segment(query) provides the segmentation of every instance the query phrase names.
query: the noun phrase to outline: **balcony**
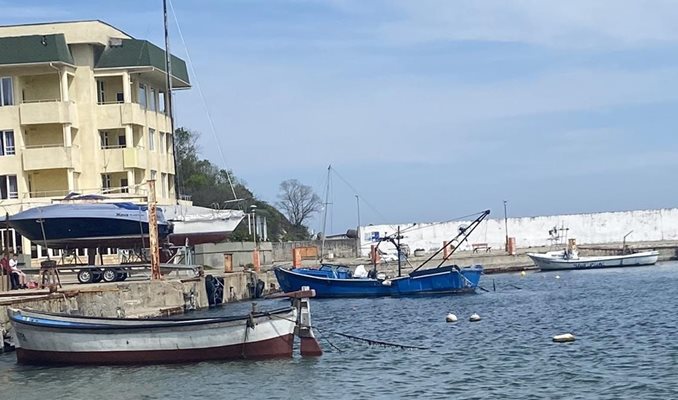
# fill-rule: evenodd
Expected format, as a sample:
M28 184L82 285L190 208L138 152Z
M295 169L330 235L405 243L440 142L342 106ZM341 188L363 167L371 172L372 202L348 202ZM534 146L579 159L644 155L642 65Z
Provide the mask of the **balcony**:
M44 124L71 124L77 128L77 110L74 102L64 102L56 100L41 100L43 101L25 102L20 104L19 109L20 121L21 125Z
M110 103L106 104L99 104L97 111L97 126L101 128L116 128L128 124L151 127L157 130L167 132L170 128L169 117L163 113L149 111L143 108L137 103Z
M80 171L80 159L79 148L75 147L65 147L62 145L45 145L43 146L33 146L25 148L22 152L22 159L25 171L31 171L53 169L67 169L71 168Z
M123 168L133 168L146 169L148 165L148 160L146 152L144 148L139 147L135 148L127 148L123 149Z

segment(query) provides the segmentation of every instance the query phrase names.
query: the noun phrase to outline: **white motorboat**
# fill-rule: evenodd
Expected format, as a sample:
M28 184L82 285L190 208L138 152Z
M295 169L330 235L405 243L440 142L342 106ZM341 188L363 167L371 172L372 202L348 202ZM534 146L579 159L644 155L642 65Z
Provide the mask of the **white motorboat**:
M544 271L549 270L589 269L639 266L655 264L658 260L658 251L649 251L627 254L607 256L579 256L577 252L563 250L544 253L529 253L527 254L533 261L537 267Z
M214 209L190 205L161 205L159 206L168 222L172 223L173 231L169 238L170 241L176 245L182 245L187 242L191 245L206 243L216 243L224 240L234 231L245 215L243 211L227 209Z

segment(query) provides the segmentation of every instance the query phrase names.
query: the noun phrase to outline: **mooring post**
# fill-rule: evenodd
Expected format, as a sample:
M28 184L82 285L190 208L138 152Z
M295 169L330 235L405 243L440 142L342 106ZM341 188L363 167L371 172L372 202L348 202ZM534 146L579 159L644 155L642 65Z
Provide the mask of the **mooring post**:
M148 181L149 192L148 197L148 210L149 242L151 257L151 264L152 280L157 280L161 279L159 263L159 250L156 203L155 180L152 179Z
M301 297L295 299L298 313L297 322L295 329L296 334L300 337L300 352L302 357L313 356L318 356L322 355L322 350L312 330L310 303L310 297L315 296L315 291L313 291L307 286L303 286L300 293Z

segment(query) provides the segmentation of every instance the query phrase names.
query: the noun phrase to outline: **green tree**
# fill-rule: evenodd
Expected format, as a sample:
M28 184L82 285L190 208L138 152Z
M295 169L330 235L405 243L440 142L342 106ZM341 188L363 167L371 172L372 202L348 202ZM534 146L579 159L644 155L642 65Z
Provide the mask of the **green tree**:
M175 133L175 141L179 188L179 194L190 195L194 205L215 208L236 208L247 212L252 205L256 205L258 215L266 217L267 221L269 240L288 240L305 239L308 234L305 229L299 232L278 209L264 201L257 199L253 193L247 188L245 183L233 175L232 171L222 169L209 161L200 158L197 143L200 134L184 128L176 128ZM254 239L248 232L247 223L241 223L231 235L231 240L237 241Z

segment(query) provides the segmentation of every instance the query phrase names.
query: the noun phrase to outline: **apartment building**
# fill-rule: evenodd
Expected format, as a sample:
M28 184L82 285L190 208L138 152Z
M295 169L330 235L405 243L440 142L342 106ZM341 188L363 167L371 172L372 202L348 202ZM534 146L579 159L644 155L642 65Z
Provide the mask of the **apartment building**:
M146 195L145 180L156 179L157 195L159 203L171 203L175 197L173 140L167 106L167 94L164 50L146 40L134 38L120 30L101 21L79 21L26 25L0 26L0 212L12 214L27 208L50 203L71 193L98 193L113 197L137 197L142 201ZM185 89L190 87L185 61L171 56L173 89ZM10 247L21 247L22 238L10 231ZM4 246L7 233L2 230L3 240L0 248Z

